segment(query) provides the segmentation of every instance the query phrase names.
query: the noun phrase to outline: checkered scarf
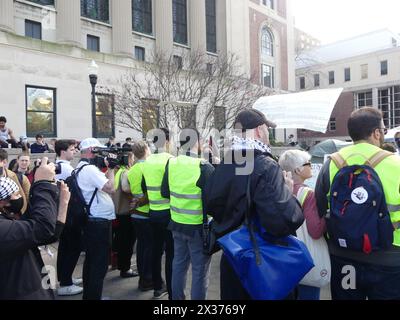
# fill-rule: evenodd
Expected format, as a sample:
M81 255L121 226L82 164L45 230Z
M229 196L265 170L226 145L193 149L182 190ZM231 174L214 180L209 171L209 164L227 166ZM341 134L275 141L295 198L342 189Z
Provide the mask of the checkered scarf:
M19 191L19 188L17 184L12 180L8 178L4 177L0 178L0 200L5 200L9 198L12 194Z

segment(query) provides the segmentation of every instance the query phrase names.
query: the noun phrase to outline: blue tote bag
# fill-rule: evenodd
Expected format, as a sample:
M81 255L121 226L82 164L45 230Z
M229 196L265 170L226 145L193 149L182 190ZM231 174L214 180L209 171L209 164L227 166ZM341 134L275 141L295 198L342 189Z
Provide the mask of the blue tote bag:
M246 214L245 224L240 228L218 239L218 242L231 265L238 276L243 286L254 300L278 300L285 299L301 280L314 266L312 258L304 243L292 236L288 236L283 238L274 238L261 231L254 232L254 224L259 224L255 221L250 219L249 214L251 202L250 193L250 183L248 183L247 193L248 211ZM256 229L262 230L260 226Z

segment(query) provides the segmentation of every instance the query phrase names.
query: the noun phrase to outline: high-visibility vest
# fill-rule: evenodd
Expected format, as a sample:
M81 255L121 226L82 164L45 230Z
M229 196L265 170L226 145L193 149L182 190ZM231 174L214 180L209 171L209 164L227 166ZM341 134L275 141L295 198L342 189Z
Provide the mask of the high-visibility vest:
M144 197L145 195L142 189L143 170L143 166L144 162L138 162L131 167L127 175L131 191L133 197L139 199ZM140 207L137 207L136 210L145 215L148 215L149 211L149 204L147 204Z
M126 167L125 166L121 166L120 168L115 175L114 182L114 189L117 190L118 190L118 189L120 185L120 181L122 173L126 170Z
M168 175L170 194L170 205L171 219L175 222L190 225L199 225L203 223L202 190L196 185L200 177L201 173L200 167L202 160L183 155L181 155L169 161Z
M381 181L392 223L396 223L400 222L400 157L394 155L388 157L376 166L375 170ZM349 166L356 165L362 165L366 163L366 160L370 159L375 155L382 151L380 148L368 143L361 143L341 149L339 153ZM339 170L333 161L330 162L330 186ZM400 229L396 229L394 232L394 246L400 246ZM328 202L329 204L330 193L328 193Z
M169 199L163 198L161 195L161 187L166 165L169 159L173 156L165 152L159 154L153 154L147 158L142 167L143 176L144 176L146 185L149 202L150 206L150 210L159 211L166 210L170 210L170 203Z

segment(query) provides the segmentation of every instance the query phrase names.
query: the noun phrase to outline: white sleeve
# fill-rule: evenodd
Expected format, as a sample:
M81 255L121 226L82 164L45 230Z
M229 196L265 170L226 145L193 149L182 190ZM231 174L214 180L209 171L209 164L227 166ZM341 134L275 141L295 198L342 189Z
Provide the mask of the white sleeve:
M92 165L90 165L86 167L82 170L86 170L85 175L93 186L99 190L102 190L104 186L108 181L104 173L103 173L96 167Z

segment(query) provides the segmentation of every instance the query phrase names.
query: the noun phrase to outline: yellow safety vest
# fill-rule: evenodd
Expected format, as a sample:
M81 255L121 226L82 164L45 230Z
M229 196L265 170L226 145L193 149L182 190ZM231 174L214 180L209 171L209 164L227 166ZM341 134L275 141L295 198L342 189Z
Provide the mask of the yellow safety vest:
M131 192L134 198L135 198L139 199L144 197L145 195L142 189L143 168L144 162L138 162L130 168L127 175L130 186ZM136 210L145 215L148 215L149 211L149 204L147 204L140 207L137 207Z
M173 156L164 152L159 154L153 154L147 158L142 167L143 175L145 179L148 197L149 198L150 210L159 211L165 210L169 210L170 206L169 199L163 198L161 195L161 187L166 165L169 159Z
M396 223L400 222L400 157L394 155L388 157L376 166L375 170L381 181L392 223ZM361 165L365 164L366 160L371 158L383 150L369 143L361 143L341 149L339 153L349 166L356 165ZM331 186L334 178L339 171L334 161L331 161L330 166L330 184ZM400 228L394 231L394 246L400 246ZM329 204L330 191L328 194L328 202Z
M114 182L114 189L117 190L118 190L118 189L120 185L120 181L122 173L126 170L126 167L125 166L121 166L120 168L115 175Z
M169 164L168 175L170 194L170 205L171 219L175 222L182 224L193 225L199 225L203 223L202 191L196 184L200 177L201 173L200 165L202 160L184 155L181 155L176 158L170 160Z

